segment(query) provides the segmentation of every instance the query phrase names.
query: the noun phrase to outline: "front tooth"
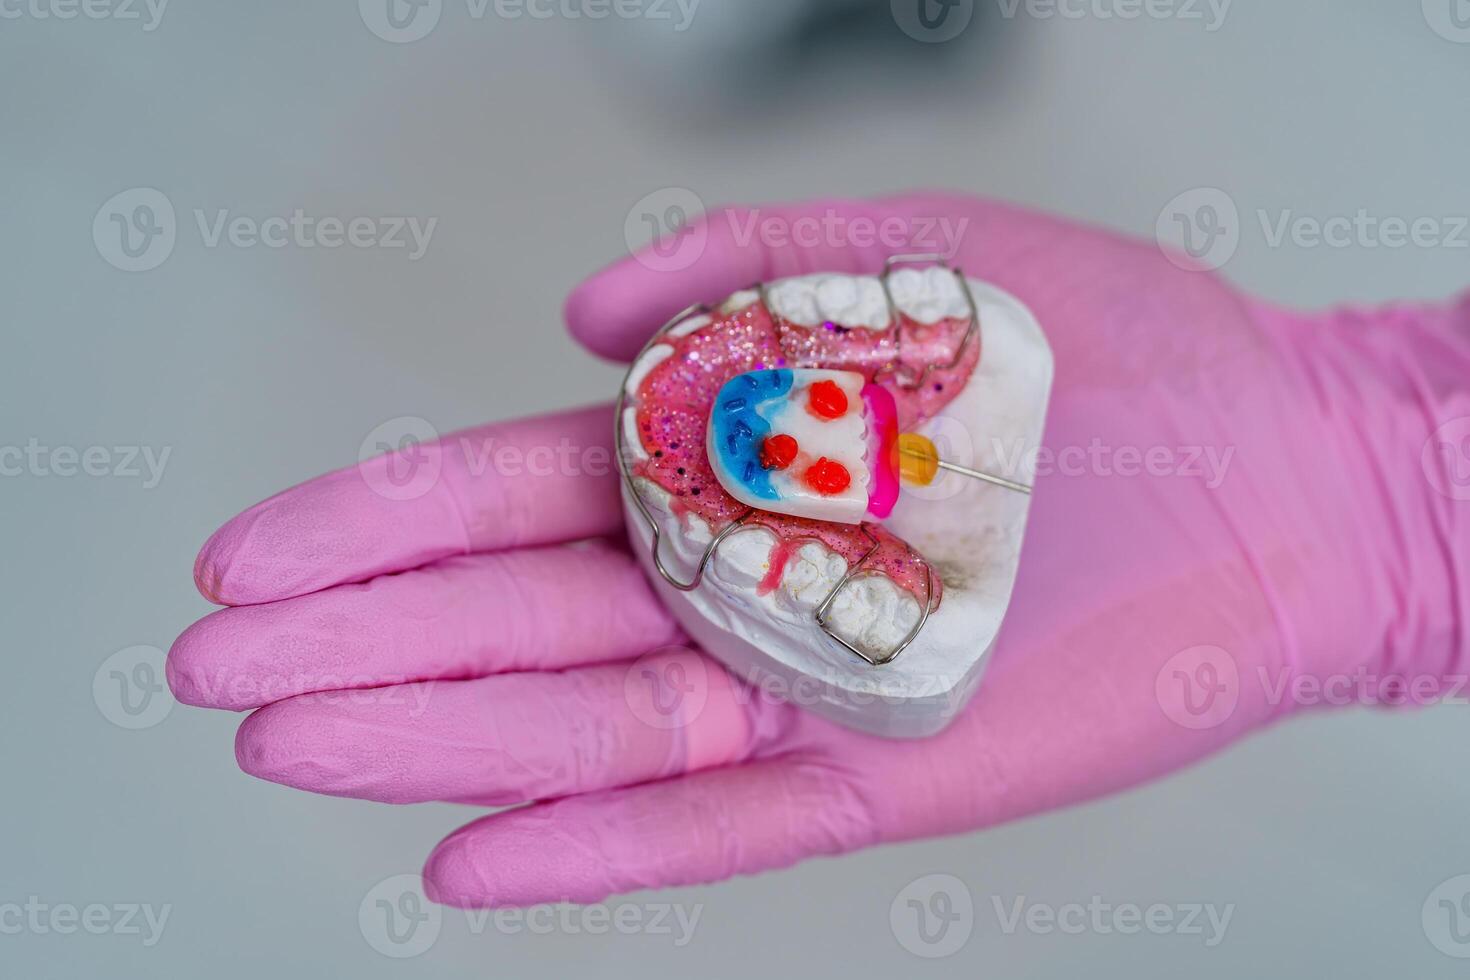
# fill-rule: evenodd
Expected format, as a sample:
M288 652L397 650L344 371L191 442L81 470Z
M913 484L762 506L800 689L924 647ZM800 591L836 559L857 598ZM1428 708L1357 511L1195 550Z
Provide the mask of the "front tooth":
M697 331L712 323L712 317L708 314L698 314L690 317L669 330L667 335L677 338L681 338Z
M729 315L745 308L756 302L760 299L760 294L757 290L745 289L733 294L718 306L718 312L723 315Z
M667 344L657 344L644 353L629 371L625 385L625 389L630 399L636 399L638 390L647 376L656 366L675 352L675 348Z

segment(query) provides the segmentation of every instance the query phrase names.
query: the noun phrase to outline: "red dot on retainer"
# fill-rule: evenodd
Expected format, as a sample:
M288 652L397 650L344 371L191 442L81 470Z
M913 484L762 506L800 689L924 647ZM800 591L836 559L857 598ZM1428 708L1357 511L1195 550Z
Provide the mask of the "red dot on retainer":
M804 475L805 482L814 490L825 495L836 495L847 489L851 482L851 476L847 468L842 464L822 456L807 469Z
M779 470L784 469L793 461L798 451L798 442L791 435L780 434L766 437L761 444L760 459L762 468Z
M848 412L848 397L841 387L831 380L822 380L811 385L809 389L809 407L813 414L821 418L830 420L840 418Z

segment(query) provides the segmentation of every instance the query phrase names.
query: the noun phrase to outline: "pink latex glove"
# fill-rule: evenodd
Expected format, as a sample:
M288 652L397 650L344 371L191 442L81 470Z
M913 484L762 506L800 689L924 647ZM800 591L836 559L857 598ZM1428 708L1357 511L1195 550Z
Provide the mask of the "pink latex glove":
M763 209L757 219L788 224L799 216L969 219L959 265L1017 295L1035 311L1055 350L1057 370L1047 447L1205 447L1234 454L1218 488L1190 476L1116 476L1086 466L1039 476L1016 596L978 695L954 725L929 741L882 741L750 692L702 654L676 651L628 664L680 635L620 544L566 545L565 541L623 534L616 472L473 476L460 445L609 447L608 407L498 424L442 442L440 478L421 497L393 502L372 490L387 460L328 474L255 506L227 524L203 547L194 574L204 596L229 606L186 630L170 652L168 680L180 701L236 710L260 707L239 728L236 757L247 773L316 792L399 803L429 800L531 805L482 817L441 842L423 872L432 898L466 906L597 900L616 892L721 879L890 841L967 831L1119 790L1196 760L1314 698L1303 684L1353 679L1349 701L1403 698L1394 679L1444 681L1466 670L1470 563L1470 305L1295 316L1250 300L1211 275L1178 270L1154 246L971 197L934 195ZM879 272L885 249L832 246L771 249L741 235L750 213L711 216L702 253L684 270L658 272L630 258L578 287L566 309L572 332L597 353L624 359L667 317L692 300L714 301L751 282L811 271ZM657 682L697 688L671 724L649 709Z

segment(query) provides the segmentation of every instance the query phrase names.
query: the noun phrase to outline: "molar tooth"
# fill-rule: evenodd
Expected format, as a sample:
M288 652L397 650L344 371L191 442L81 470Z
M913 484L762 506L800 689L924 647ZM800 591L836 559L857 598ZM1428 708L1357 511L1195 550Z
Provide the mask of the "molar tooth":
M949 271L939 267L920 269L907 267L896 270L889 279L890 289L896 306L907 316L919 322L928 323L947 318L963 318L969 316L969 308L957 281Z
M827 322L839 323L846 327L879 330L887 329L890 321L886 300L881 284L873 277L833 276L804 277L788 280L770 289L768 293L774 311L786 320L807 327L815 327Z
M871 598L869 583L871 576L864 575L854 578L838 595L828 612L828 622L834 632L855 645L864 645L865 635L881 611Z
M822 321L815 290L805 280L792 280L776 285L769 290L770 301L779 315L795 323L803 325L814 325Z
M667 335L677 338L681 338L706 327L712 322L712 317L708 314L698 314L690 317L669 330Z
M766 575L772 550L777 544L776 534L765 528L754 527L747 530L740 530L729 535L715 552L711 563L719 579L733 586L754 591Z
M816 542L808 542L800 547L788 560L776 594L778 602L792 611L805 612L814 610L839 582L846 570L846 563L840 556Z
M884 576L864 573L854 578L836 599L829 613L829 623L837 634L867 652L877 654L891 649L906 637L918 620L920 611L918 602L898 588L893 582Z
M863 639L864 649L870 652L886 651L894 648L905 638L917 623L920 615L920 605L912 596L894 590L894 602L892 615L875 618Z
M850 277L828 277L817 283L815 293L816 303L820 315L826 320L843 323L851 322L850 317L858 298L858 290L855 280Z

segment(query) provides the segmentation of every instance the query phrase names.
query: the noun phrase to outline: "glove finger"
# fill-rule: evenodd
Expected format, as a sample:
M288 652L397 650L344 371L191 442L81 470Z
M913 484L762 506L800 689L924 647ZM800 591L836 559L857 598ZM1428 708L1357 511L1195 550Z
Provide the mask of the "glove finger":
M570 294L564 310L568 327L579 342L597 354L614 359L630 359L659 325L694 301L719 302L732 293L759 281L808 272L869 272L881 269L885 257L895 250L878 245L862 249L835 242L815 242L809 246L789 244L773 248L761 234L751 234L752 223L779 222L784 226L832 212L878 224L892 212L883 201L826 201L796 205L754 208L732 207L706 213L690 226L674 262L660 256L667 243L656 243L590 276Z
M237 734L236 749L240 766L251 775L313 792L396 803L438 800L503 805L605 789L720 765L745 757L754 745L751 694L705 656L684 648L670 648L632 661L563 671L506 674L466 681L443 681L365 691L309 695L271 704L248 717Z
M587 663L625 659L679 638L679 631L629 554L603 542L454 557L408 572L261 605L225 608L203 618L179 636L169 653L166 676L177 700L205 707L243 710L313 691L371 688L438 678L462 678L524 670L553 670Z
M553 543L611 533L622 524L611 444L611 410L601 406L488 425L398 450L308 481L254 506L226 523L206 542L195 563L195 581L201 593L212 601L229 606L275 601L418 566L450 555Z
M875 842L877 834L867 806L843 771L792 755L706 771L645 785L578 796L497 813L464 826L438 845L423 870L426 893L435 901L461 907L513 907L560 901L598 902L615 893L716 881L733 875L789 866L807 856L847 852Z

